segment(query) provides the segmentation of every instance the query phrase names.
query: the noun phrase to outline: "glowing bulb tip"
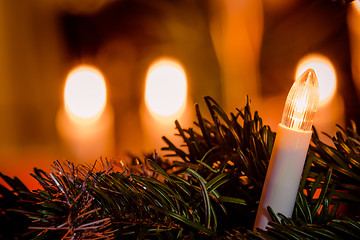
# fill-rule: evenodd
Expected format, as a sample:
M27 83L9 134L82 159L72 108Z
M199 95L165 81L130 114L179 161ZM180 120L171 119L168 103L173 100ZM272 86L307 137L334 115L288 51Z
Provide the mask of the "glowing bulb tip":
M318 81L314 69L308 69L296 80L291 88L287 97L283 114L281 124L289 128L297 130L307 131L311 130L314 118L319 102L319 92Z

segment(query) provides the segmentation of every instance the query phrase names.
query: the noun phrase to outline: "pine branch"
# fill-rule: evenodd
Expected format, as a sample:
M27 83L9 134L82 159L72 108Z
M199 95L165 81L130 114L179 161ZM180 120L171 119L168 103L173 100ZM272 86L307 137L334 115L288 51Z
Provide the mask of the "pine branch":
M330 146L320 141L315 129L304 169L292 218L287 218L268 209L273 221L267 230L252 231L254 219L275 137L275 133L263 123L257 112L251 113L249 100L244 108L228 116L212 98L206 96L205 101L211 116L211 121L204 119L197 104L195 108L197 119L194 128L183 129L179 122L174 123L183 141L183 146L175 146L165 137L167 156L171 161L159 158L156 153L146 156L144 160L133 156L130 165L101 159L92 166L75 165L70 162L62 164L55 160L51 174L35 168L33 175L44 188L31 192L17 179L1 175L11 188L0 186L0 219L4 224L0 234L1 239L12 239L16 237L40 239L234 239L324 239L351 238L359 235L360 224L355 215L359 209L360 147L360 139L355 124L345 130L339 127L339 131L332 139L335 146ZM350 204L353 215L343 211Z

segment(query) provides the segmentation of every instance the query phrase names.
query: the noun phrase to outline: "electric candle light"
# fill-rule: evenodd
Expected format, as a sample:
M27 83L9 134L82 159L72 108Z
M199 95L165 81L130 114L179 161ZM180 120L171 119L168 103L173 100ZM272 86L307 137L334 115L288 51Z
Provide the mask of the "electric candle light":
M174 60L165 58L157 61L149 68L147 76L145 94L145 101L148 108L152 115L160 120L163 119L180 116L184 110L186 104L187 86L186 74L182 66Z
M144 103L141 108L141 118L144 131L147 150L159 149L165 145L165 144L161 138L164 135L174 143L180 145L179 138L172 136L175 131L175 126L174 122L176 119L183 124L187 125L190 124L189 100L187 96L187 79L185 71L182 65L174 59L166 57L157 59L150 66L147 72L144 97Z
M65 83L64 94L64 104L58 113L57 122L58 129L61 136L70 149L71 153L75 159L82 161L94 160L103 154L112 154L114 142L113 129L113 115L111 107L107 103L107 94L105 81L103 75L95 68L91 66L81 65L70 72Z
M291 88L286 101L281 122L278 126L277 134L266 176L254 226L254 229L259 228L264 230L270 220L271 220L266 208L269 206L273 209L275 213L281 213L287 217L291 217L295 203L299 184L308 149L312 133L311 129L315 113L317 109L319 101L319 94L317 78L313 69L307 69L295 82Z
M357 89L358 97L360 94L360 30L359 26L360 20L360 1L357 0L350 3L349 5L347 17L347 21L349 30L350 43L351 55L351 59L352 75Z

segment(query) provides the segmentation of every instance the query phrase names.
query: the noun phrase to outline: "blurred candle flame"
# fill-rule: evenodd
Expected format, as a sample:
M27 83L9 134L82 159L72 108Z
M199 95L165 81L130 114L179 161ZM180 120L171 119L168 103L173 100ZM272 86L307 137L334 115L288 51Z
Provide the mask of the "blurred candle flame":
M349 40L351 52L351 63L352 73L353 79L357 89L358 96L360 96L360 29L359 25L360 21L360 1L354 1L349 4L349 6L347 16L347 22L349 30Z
M102 155L106 156L114 153L114 123L112 107L106 102L107 95L105 81L103 75L94 67L86 65L80 65L72 70L67 77L64 90L64 105L59 109L56 122L57 127L64 144L68 149L71 158L75 161L90 161L97 158Z
M160 119L176 117L182 114L186 105L187 89L187 83L186 74L182 66L176 61L171 59L163 58L154 62L149 68L147 73L145 91L145 102L148 109L153 116Z
M314 70L316 74L318 80L319 88L319 106L322 106L329 102L334 96L337 88L336 75L335 70L330 60L324 56L317 54L312 54L306 56L299 61L296 72L296 79L305 71L310 68Z
M104 78L100 72L96 68L89 66L82 65L82 66L77 67L69 73L65 84L64 95L64 103L66 112L73 121L78 122L84 123L84 124L93 122L97 120L100 116L104 110L106 103L106 95L107 95L105 82Z

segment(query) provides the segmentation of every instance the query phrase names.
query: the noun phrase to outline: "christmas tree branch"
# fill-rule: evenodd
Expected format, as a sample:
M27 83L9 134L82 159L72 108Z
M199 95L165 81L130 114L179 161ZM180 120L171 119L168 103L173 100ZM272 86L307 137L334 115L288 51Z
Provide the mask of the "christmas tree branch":
M299 188L293 216L289 219L269 209L273 220L267 230L252 231L255 215L276 133L263 123L257 112L252 114L249 100L244 108L228 115L222 109L212 98L206 96L205 101L212 121L203 118L198 105L195 106L197 121L194 128L183 128L177 120L175 124L179 136L183 141L183 145L176 146L164 136L166 146L162 150L167 153L165 159L159 158L156 153L146 156L144 160L134 157L129 165L102 159L92 166L76 165L70 162L62 163L55 161L50 174L37 168L32 175L43 187L31 193L19 179L0 175L10 187L0 186L0 219L3 224L0 234L2 239L23 238L46 239L228 239L297 239L302 238L315 239L324 238L333 239L342 238L347 239L359 235L360 224L356 216L359 209L360 149L360 140L355 124L346 129L340 128L338 133L332 138L334 145L330 146L321 141L315 128Z

